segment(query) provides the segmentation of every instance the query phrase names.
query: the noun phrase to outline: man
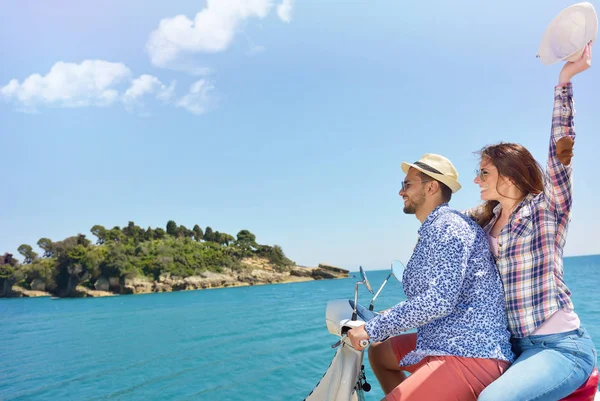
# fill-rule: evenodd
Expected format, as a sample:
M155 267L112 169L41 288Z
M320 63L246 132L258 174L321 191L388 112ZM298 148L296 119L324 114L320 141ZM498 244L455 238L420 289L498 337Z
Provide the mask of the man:
M396 305L348 334L355 348L360 349L359 340L370 340L369 358L372 368L389 400L415 401L476 400L479 393L506 370L514 358L510 345L502 286L485 233L476 223L448 206L452 194L461 188L456 169L447 158L434 154L426 154L414 164L401 163L406 176L399 194L404 201L404 213L415 214L422 224L418 232L418 240L403 277L403 287L407 300ZM413 328L417 328L417 333L397 335ZM412 373L407 379L404 371Z

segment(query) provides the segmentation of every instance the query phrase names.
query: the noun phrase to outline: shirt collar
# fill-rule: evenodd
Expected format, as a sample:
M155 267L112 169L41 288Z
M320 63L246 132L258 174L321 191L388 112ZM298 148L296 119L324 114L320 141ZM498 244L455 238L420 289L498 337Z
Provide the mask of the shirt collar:
M535 194L529 193L519 204L516 210L515 217L516 218L522 218L530 216L533 212L532 203L533 199L537 197L539 195Z
M514 214L514 217L523 218L531 215L532 213L531 201L538 195L530 193L516 206ZM493 212L496 218L498 217L502 209L502 207L500 203L494 207Z
M438 216L442 214L447 210L449 209L449 207L448 203L442 203L433 210L428 216L422 224L418 231L419 235L420 235L422 231L432 224Z
M502 208L502 205L499 203L494 207L493 212L496 217L498 216Z

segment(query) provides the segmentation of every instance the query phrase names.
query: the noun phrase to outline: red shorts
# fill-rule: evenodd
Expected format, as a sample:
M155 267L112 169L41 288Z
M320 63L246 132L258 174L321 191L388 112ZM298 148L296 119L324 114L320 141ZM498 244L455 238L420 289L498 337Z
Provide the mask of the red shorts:
M511 363L495 359L469 358L454 356L428 356L416 364L407 366L403 366L399 368L412 374L387 395L386 399L390 401L425 401L429 400L444 401L476 401L478 396L484 388L506 371ZM399 363L407 354L416 348L417 333L399 335L392 338L392 347Z

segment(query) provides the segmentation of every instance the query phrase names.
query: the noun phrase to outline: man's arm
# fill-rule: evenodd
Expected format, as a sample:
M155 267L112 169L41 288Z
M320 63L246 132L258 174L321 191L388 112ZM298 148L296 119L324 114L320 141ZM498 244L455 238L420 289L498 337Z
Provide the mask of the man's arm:
M434 267L427 272L427 288L420 294L395 306L366 323L365 328L371 341L382 341L391 336L407 330L421 326L448 315L453 311L459 296L467 265L469 250L465 242L468 238L462 238L449 229L432 239L432 246L428 253L430 257L426 264Z

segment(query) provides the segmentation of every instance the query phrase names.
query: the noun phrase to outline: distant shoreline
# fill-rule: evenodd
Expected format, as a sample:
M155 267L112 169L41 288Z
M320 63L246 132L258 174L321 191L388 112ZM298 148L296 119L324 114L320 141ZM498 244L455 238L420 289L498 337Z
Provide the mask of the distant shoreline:
M276 272L269 266L261 265L261 268L250 269L244 272L226 273L203 272L201 275L182 278L168 275L161 276L159 280L154 280L144 277L127 278L122 280L109 280L105 278L93 289L81 285L77 286L72 296L60 297L47 291L35 290L30 290L17 285L13 286L11 292L4 298L37 298L42 297L69 298L106 297L112 296L144 294L166 292L192 291L198 290L253 286L258 285L279 284L343 278L350 277L349 271L332 266L320 265L315 268L295 266L286 272Z

